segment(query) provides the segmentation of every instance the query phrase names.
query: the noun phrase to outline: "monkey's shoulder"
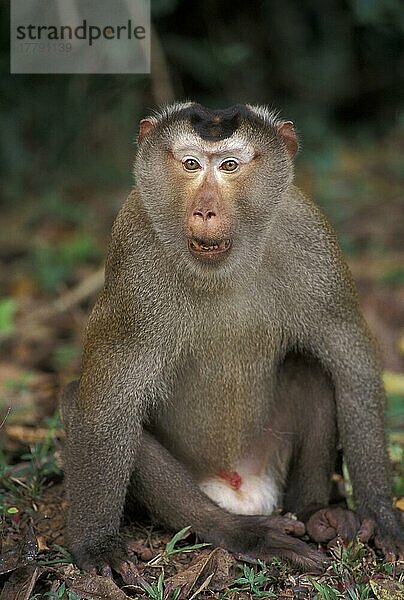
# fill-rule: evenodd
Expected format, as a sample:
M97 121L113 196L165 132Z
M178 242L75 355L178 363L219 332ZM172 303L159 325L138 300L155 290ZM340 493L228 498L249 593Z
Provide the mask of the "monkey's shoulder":
M339 299L348 298L355 301L356 295L354 284L347 263L340 247L336 233L326 217L314 202L308 198L297 188L293 187L287 201L280 208L277 218L275 237L271 244L271 251L276 262L276 270L280 275L285 284L294 294L303 296L312 301L317 298L322 302L335 301Z

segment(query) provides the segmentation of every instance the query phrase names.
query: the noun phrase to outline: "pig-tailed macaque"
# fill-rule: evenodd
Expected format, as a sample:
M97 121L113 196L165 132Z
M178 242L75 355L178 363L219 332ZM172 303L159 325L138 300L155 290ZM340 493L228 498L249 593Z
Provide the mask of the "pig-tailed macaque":
M377 546L390 558L404 553L403 533L392 505L391 477L384 432L384 394L375 344L361 315L352 281L333 231L320 210L293 185L293 159L299 146L293 125L260 106L240 105L214 112L195 103L174 104L141 121L135 165L135 185L115 221L107 259L104 288L91 314L85 338L81 380L66 387L61 404L66 433L65 466L69 503L67 543L80 567L104 574L122 571L130 558L120 532L121 516L131 503L143 507L158 522L175 531L189 525L205 541L264 560L279 557L304 570L322 570L326 556L299 538L306 530L315 541L375 536ZM356 513L330 506L330 491L338 444L342 445L354 490Z

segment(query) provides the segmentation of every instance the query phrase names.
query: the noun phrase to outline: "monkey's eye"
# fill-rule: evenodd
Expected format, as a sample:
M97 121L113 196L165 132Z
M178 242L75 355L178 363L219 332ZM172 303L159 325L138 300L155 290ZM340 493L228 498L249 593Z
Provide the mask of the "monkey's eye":
M237 170L239 166L239 164L237 160L233 158L232 158L224 160L219 166L219 169L226 172L233 172Z
M196 158L192 157L185 157L182 161L183 166L185 170L190 171L196 171L202 168L201 165Z

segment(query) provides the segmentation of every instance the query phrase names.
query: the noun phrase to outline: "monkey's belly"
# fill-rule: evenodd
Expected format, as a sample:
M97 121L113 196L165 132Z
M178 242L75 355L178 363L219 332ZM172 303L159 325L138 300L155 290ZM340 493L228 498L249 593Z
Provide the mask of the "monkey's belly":
M277 507L281 491L276 483L279 479L270 442L271 420L271 374L267 368L271 362L270 349L263 343L254 345L246 356L240 359L240 350L246 343L242 335L235 335L229 341L218 326L216 339L212 334L212 341L201 348L195 345L194 358L187 370L182 372L172 393L172 397L158 417L155 427L156 435L174 457L187 467L203 491L220 506L231 512L241 514L270 514ZM228 478L219 476L221 472L235 472L240 479L240 485L233 486Z
M222 396L221 403L211 403L209 414L204 421L199 420L199 428L192 418L194 411L187 415L188 402L183 398L180 412L173 410L166 416L163 428L157 427L157 437L182 464L186 465L195 478L201 490L221 507L232 513L256 515L270 515L280 504L283 476L279 468L279 442L274 443L268 414L252 415L247 406L235 411L236 398L230 403ZM253 441L247 433L251 431L255 432ZM227 418L223 419L223 410Z

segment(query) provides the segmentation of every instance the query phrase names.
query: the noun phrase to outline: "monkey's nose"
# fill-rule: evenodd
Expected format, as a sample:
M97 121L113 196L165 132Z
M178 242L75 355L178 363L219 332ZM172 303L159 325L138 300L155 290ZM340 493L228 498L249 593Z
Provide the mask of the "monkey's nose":
M216 213L212 210L210 209L198 209L193 211L192 216L196 219L194 220L202 219L204 222L216 217Z

